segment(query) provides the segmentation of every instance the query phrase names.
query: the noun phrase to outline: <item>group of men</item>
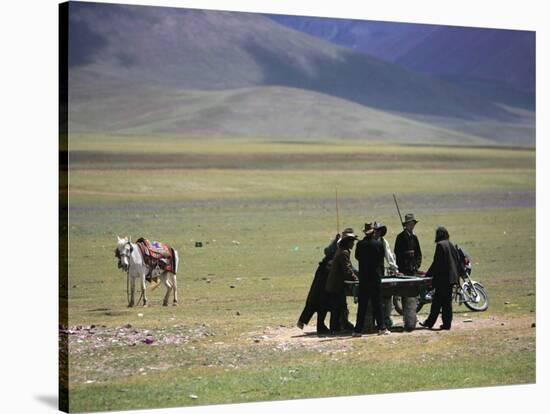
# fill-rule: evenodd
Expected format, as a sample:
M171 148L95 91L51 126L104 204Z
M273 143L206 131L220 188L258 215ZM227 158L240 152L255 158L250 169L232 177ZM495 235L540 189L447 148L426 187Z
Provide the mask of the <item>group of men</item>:
M353 337L360 337L363 332L368 304L371 303L379 335L390 334L384 315L381 287L381 280L384 276L384 260L388 262L388 267L392 273L400 273L409 275L424 274L419 271L422 261L422 254L418 238L413 231L418 222L413 214L406 214L403 224L403 231L397 236L394 247L395 257L385 237L388 228L380 222L365 223L363 230L365 237L356 244L355 257L359 265L359 270L354 269L351 260L351 252L358 237L351 228L346 228L342 233L337 235L324 250L325 255L317 269L303 310L296 325L301 329L310 321L314 313L317 313L317 334L324 334L351 331ZM441 311L443 323L440 329L450 329L452 318L452 285L458 282L458 254L454 245L449 242L449 232L443 227L437 227L436 232L436 249L433 262L425 276L432 277L432 284L435 289L430 314L420 325L432 329ZM356 323L352 324L348 318L349 312L346 301L345 282L359 280L358 308ZM325 318L330 311L330 319L329 328L325 324ZM384 305L391 307L391 300Z

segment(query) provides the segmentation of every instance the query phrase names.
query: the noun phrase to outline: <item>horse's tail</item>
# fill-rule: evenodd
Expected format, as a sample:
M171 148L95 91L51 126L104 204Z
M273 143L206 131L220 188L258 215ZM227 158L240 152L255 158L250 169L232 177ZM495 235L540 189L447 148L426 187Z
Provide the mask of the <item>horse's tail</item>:
M177 250L173 249L174 257L174 274L177 274L179 265L179 256Z

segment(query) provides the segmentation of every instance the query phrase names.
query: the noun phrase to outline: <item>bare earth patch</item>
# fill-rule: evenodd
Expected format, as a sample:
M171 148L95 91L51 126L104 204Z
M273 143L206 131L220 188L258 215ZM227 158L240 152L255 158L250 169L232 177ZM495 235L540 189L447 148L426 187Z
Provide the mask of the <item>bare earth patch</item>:
M453 323L451 331L444 331L437 329L432 330L420 327L411 332L404 332L400 322L395 317L396 326L392 328L392 334L387 336L380 336L375 333L365 334L360 338L353 338L349 332L339 335L317 335L314 326L306 326L303 331L296 327L280 327L274 328L268 327L261 331L248 333L249 338L255 342L283 350L302 348L325 350L346 350L353 343L360 341L385 341L395 343L396 340L403 343L408 342L414 343L443 335L453 336L458 333L473 333L481 331L504 329L508 332L521 331L534 328L533 324L535 320L534 316L507 316L497 315L483 316L476 314L469 313L454 316Z
M404 332L400 320L394 316L395 325L392 329L392 335L380 336L375 333L363 334L362 338L353 338L350 333L343 333L339 335L317 335L314 326L306 326L303 331L296 327L288 327L284 326L274 327L267 326L261 330L246 332L241 335L243 346L254 343L260 345L272 347L282 351L301 348L325 350L345 349L352 343L363 340L416 342L416 338L421 340L440 335L452 335L456 333L475 333L479 331L495 330L502 329L508 332L529 329L534 329L535 316L511 316L495 315L483 316L476 314L466 313L458 315L455 314L451 331L444 331L437 329L430 330L419 326L412 332ZM200 325L193 327L182 327L176 326L170 329L138 329L128 325L117 328L97 327L92 325L91 327L73 327L60 331L68 335L71 354L77 354L92 349L99 349L115 346L147 346L170 345L183 346L193 340L215 336L206 325ZM211 341L216 348L225 343Z

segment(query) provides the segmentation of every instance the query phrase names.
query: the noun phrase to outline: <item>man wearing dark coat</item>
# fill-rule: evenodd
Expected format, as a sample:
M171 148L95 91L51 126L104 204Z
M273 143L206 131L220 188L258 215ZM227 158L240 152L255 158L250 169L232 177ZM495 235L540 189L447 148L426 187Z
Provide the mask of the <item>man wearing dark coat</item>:
M436 230L435 243L436 241L436 248L433 262L426 274L427 277L432 277L432 285L435 290L432 300L430 313L427 319L419 325L432 328L435 323L440 312L442 313L442 324L439 329L450 330L452 321L452 293L453 285L458 282L458 275L459 257L457 249L449 240L449 234L445 227L440 226Z
M329 273L331 263L337 249L337 244L341 237L338 233L330 244L324 250L324 258L319 263L307 297L305 306L298 320L297 324L298 328L303 329L304 325L308 324L314 313L317 313L317 323L316 330L318 334L328 333L329 331L324 322L327 314L329 305L326 291L325 290L326 281ZM344 232L352 229L345 229Z
M422 260L422 254L417 236L413 232L415 226L418 222L415 218L414 214L410 213L405 215L405 220L403 224L404 229L397 237L395 242L394 251L396 255L397 265L400 271L401 272L408 275L414 275L420 268Z
M352 232L348 233L343 233L331 265L325 288L328 294L331 315L330 320L330 332L335 333L341 330L341 317L346 307L345 281L348 280L352 281L357 279L353 270L350 255L355 241L358 237Z
M374 234L376 230L371 223L365 223L364 230L365 238L358 242L355 253L355 257L359 263L359 287L357 319L353 335L355 337L360 337L364 328L365 316L369 301L371 302L374 316L379 330L379 334L389 334L390 332L386 327L383 313L382 304L381 279L384 275L384 270L385 248L380 238L376 238Z

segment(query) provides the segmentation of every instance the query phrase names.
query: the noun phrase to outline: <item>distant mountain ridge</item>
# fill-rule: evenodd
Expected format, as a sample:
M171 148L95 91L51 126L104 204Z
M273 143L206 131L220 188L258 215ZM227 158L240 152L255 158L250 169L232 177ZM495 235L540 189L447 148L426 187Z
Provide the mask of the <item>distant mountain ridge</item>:
M319 38L366 53L390 62L399 63L409 68L433 74L469 78L474 78L503 83L514 88L530 92L535 92L535 32L526 31L406 23L309 17L310 16L265 15L273 20L284 25Z

